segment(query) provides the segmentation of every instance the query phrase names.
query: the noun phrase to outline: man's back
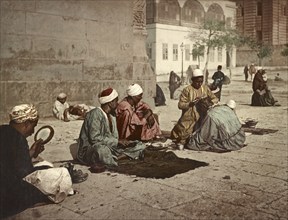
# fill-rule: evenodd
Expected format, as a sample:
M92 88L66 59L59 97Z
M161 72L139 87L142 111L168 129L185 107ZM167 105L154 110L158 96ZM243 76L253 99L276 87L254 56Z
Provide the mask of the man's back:
M225 151L238 150L244 146L245 138L245 132L241 128L242 126L236 114L232 109L225 105L223 105L214 107L208 111L206 116L203 120L201 126L190 139L188 145L187 143L187 148L195 150Z

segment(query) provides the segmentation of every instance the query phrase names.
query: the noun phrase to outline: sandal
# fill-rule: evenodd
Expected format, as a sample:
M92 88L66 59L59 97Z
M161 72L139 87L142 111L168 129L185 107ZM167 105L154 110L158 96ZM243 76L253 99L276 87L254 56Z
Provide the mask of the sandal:
M88 177L88 173L84 173L80 170L73 170L72 176L70 173L72 181L72 183L80 183L86 181Z
M78 183L86 181L88 177L88 173L83 173L82 170L78 170L74 169L74 165L71 163L67 163L61 166L67 168L68 171L71 177L72 181L72 183Z

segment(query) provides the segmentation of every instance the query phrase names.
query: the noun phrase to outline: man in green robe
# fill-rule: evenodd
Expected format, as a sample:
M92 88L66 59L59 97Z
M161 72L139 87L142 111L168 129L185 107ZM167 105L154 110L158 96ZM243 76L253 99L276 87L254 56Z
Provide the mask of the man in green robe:
M124 157L128 157L132 159L136 159L140 157L142 153L146 146L141 142L131 142L123 140L119 140L119 138L116 124L115 113L118 103L118 93L113 88L109 88L102 91L99 95L99 101L101 105L100 107L94 109L87 113L81 129L79 138L78 147L77 159L84 164L92 166L96 164L102 164L106 166L117 166L117 160Z

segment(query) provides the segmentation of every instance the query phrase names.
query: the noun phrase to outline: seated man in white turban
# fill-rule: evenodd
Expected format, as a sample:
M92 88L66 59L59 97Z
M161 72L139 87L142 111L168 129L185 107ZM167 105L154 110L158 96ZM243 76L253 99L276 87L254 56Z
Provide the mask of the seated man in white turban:
M32 158L36 158L44 149L41 138L37 141L29 148L26 138L34 133L34 129L37 125L38 121L38 113L34 105L28 104L14 106L10 114L10 121L9 125L1 125L0 128L0 210L0 217L13 215L26 209L37 203L52 201L58 203L64 200L67 195L73 193L71 176L68 170L64 167L56 168L51 168L52 164L49 162L50 166L41 166L33 165Z
M138 143L132 143L125 141L119 140L119 138L116 124L115 113L118 103L118 93L113 88L109 88L102 91L99 95L99 101L101 106L90 111L86 116L81 129L79 138L78 145L77 159L84 164L91 166L91 170L98 165L104 165L105 167L116 166L118 165L117 160L118 160L124 157L128 157L132 159L136 159L140 157L142 153L146 146L140 142Z
M117 108L117 126L119 134L120 139L148 141L158 137L161 133L159 125L154 116L152 111L149 106L145 102L141 101L143 94L143 90L140 85L136 84L131 84L127 89L127 94L128 96L123 99L119 104Z
M245 146L245 133L239 120L234 110L235 110L236 104L234 100L230 100L224 105L214 105L209 98L201 100L197 105L200 111L204 113L203 116L200 127L188 138L185 147L192 150L203 151L223 152L232 151L238 150Z
M195 69L192 74L192 83L188 86L183 89L179 99L178 106L179 109L182 110L182 114L176 125L174 127L171 132L171 138L175 140L179 144L184 144L189 135L192 134L196 127L196 122L199 120L201 112L196 109L196 105L198 101L206 97L210 97L214 104L218 102L218 98L211 92L207 85L202 85L204 76L203 75L203 71L199 69Z
M60 93L57 97L57 99L54 104L53 109L52 109L54 117L60 120L67 122L75 120L83 120L85 117L86 113L90 111L94 107L86 105L87 104L78 104L72 105L70 106L67 101L67 95L64 93Z

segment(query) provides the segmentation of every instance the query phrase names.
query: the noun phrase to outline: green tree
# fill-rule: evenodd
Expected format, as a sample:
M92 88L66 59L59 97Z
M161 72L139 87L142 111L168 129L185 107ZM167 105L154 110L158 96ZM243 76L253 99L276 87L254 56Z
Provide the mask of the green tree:
M266 44L260 44L258 47L257 56L259 60L259 65L262 66L263 64L264 59L267 58L271 57L271 56L273 52L273 50L271 46Z
M202 25L199 30L199 32L195 33L195 31L191 31L188 37L193 41L197 42L193 45L195 46L200 45L204 46L205 49L206 47L206 58L204 70L205 76L205 82L207 85L208 81L208 71L206 71L208 67L210 50L216 47L221 48L225 47L228 52L227 55L228 53L231 57L232 51L234 46L240 45L243 41L241 37L235 30L231 28L227 28L225 25L225 22L221 21L213 20L206 20ZM231 76L231 69L230 71L230 78Z
M200 43L195 43L193 46L192 53L193 57L197 57L198 65L199 69L200 67L200 57L203 57L205 52L205 46L203 45L198 44Z
M246 40L246 45L250 47L256 54L258 58L258 65L262 66L264 62L264 60L272 56L273 52L273 50L272 45L265 43L261 41L253 40L255 39L249 36L245 38Z

